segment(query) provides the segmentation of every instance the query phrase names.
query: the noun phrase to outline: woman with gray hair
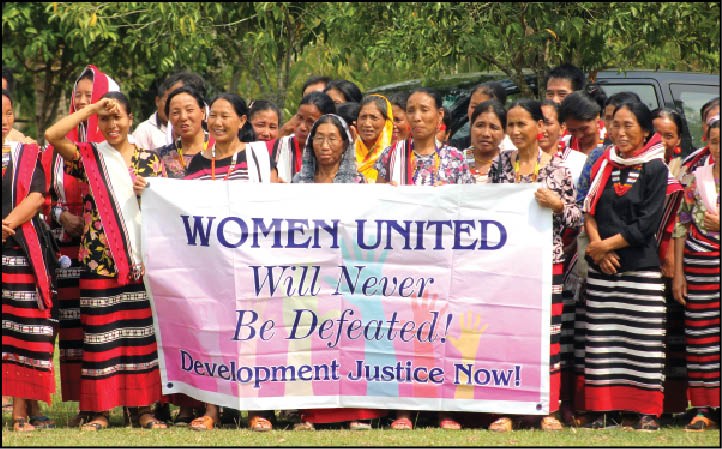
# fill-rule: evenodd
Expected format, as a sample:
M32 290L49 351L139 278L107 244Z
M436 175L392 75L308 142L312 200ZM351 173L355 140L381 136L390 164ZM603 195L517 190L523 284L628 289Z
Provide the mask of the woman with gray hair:
M293 178L293 183L365 183L365 179L358 171L356 167L354 142L351 136L348 126L342 117L332 114L322 116L315 122L307 139L303 153L301 170Z

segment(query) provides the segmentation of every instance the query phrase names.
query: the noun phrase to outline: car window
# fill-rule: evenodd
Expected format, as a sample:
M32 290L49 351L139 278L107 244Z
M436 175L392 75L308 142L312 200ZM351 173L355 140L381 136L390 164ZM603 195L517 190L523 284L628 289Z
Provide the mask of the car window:
M650 84L632 84L628 83L624 84L612 84L602 83L603 89L607 96L608 97L619 92L628 91L635 92L646 105L653 111L659 108L661 103L657 96L657 93L654 85Z
M675 84L670 84L670 88L676 107L683 110L692 139L694 147L698 148L703 146L702 137L702 120L700 116L700 110L704 104L716 96L719 96L719 86L703 85Z

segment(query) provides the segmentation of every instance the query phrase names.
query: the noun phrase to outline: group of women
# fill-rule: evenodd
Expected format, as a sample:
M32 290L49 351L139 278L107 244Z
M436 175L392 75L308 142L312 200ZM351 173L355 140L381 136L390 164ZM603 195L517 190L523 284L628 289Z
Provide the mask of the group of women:
M502 432L526 422L546 430L561 430L563 421L580 424L558 411L586 411L586 427L607 427L609 412L637 412L634 428L655 431L663 410L666 309L662 262L673 255L673 297L685 306L690 400L699 412L688 428L700 431L713 425L709 409L719 407L719 109L709 117L705 136L709 145L685 164L685 187L679 208L672 198L675 183L669 175L665 121L655 126L648 107L634 98L614 106L608 128L612 144L587 160L599 142L579 140L587 171L569 157L571 151L562 144L565 124L599 119L600 108L569 112L584 93L571 94L560 105L528 99L515 100L507 108L489 92L470 112L470 147L456 148L436 139L444 114L440 96L429 88L418 88L406 97L361 96L345 83L334 83L305 94L289 126L293 134L281 137L281 113L271 102L255 101L250 108L237 94L223 93L208 102L193 86L173 86L163 107L173 134L173 142L152 152L138 146L130 134L134 118L128 100L105 74L90 65L76 84L72 111L46 131L47 149L5 140L12 125L12 98L3 90L3 395L13 396L13 427L17 432L52 426L52 421L40 414L36 400L49 401L54 388L52 357L55 328L60 332L62 400L79 400L79 416L72 423L90 431L107 428L111 408L125 406L130 423L148 429L166 428L166 419L151 405L172 403L180 407L173 423L197 430L213 429L221 423L221 408L181 395L162 395L151 309L142 284L143 268L138 251L140 195L152 176L225 181L308 183L385 183L424 186L464 183L536 183L535 200L553 214L553 290L550 323L550 415L537 420L489 415L489 429ZM348 422L351 429L369 429L371 420L386 415L384 409L303 410L297 428L305 431L320 423ZM565 280L577 255L568 250L583 225L588 242L580 255L589 265L579 299L566 295ZM37 218L49 189L46 212L66 260L55 272L53 256L42 250L43 224ZM273 428L270 411L249 412L249 428L262 432ZM411 411L399 410L390 427L394 429L413 429ZM440 428L462 428L452 413L438 412ZM578 185L585 181L590 192L578 201ZM500 150L507 135L514 149Z

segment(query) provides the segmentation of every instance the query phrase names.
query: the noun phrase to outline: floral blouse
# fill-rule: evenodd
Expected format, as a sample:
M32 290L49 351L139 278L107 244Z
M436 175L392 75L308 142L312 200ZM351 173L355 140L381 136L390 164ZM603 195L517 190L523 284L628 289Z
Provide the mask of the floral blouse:
M688 236L688 227L693 222L702 235L713 240L720 241L720 232L708 231L704 228L704 216L707 209L697 189L697 180L696 176L689 176L689 183L685 189L679 208L678 217L673 234L674 238ZM717 182L715 185L717 196L717 207L720 208L720 186Z
M106 277L114 277L116 273L115 265L107 244L107 240L92 193L87 193L83 200L83 207L84 229L79 250L79 260L95 274ZM131 160L131 167L135 176L152 177L162 176L163 166L158 155L135 146L135 150ZM84 182L88 182L82 158L76 146L76 160L72 161L65 160L65 169L68 174L76 177Z
M155 150L162 162L165 170L165 176L172 178L183 178L187 174L190 163L196 153L190 154L186 154L181 148L179 153L178 143L179 144L180 140L177 141L159 148ZM209 142L208 134L206 135L203 150L207 149Z
M537 181L545 187L557 193L561 198L564 204L564 210L560 213L553 213L553 227L554 231L553 250L553 263L557 264L565 262L563 247L562 234L565 229L570 228L574 229L579 227L581 218L581 211L576 202L576 190L573 184L571 173L562 160L555 156L548 164L539 170ZM518 151L508 151L501 153L494 161L489 171L488 178L488 183L515 183L514 162ZM531 176L522 178L521 182L529 183L533 182Z
M463 153L454 147L443 145L434 154L421 156L412 151L416 166L412 178L411 184L419 186L428 185L434 185L438 182L452 184L466 184L475 182ZM381 153L374 167L380 176L390 181L391 179L390 165L396 146L389 146Z

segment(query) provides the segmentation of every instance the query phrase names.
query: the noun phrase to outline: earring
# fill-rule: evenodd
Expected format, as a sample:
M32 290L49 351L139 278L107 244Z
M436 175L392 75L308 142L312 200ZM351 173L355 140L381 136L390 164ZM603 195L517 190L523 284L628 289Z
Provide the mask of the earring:
M681 152L681 147L679 146L675 146L673 149L673 153L676 154L680 154Z

